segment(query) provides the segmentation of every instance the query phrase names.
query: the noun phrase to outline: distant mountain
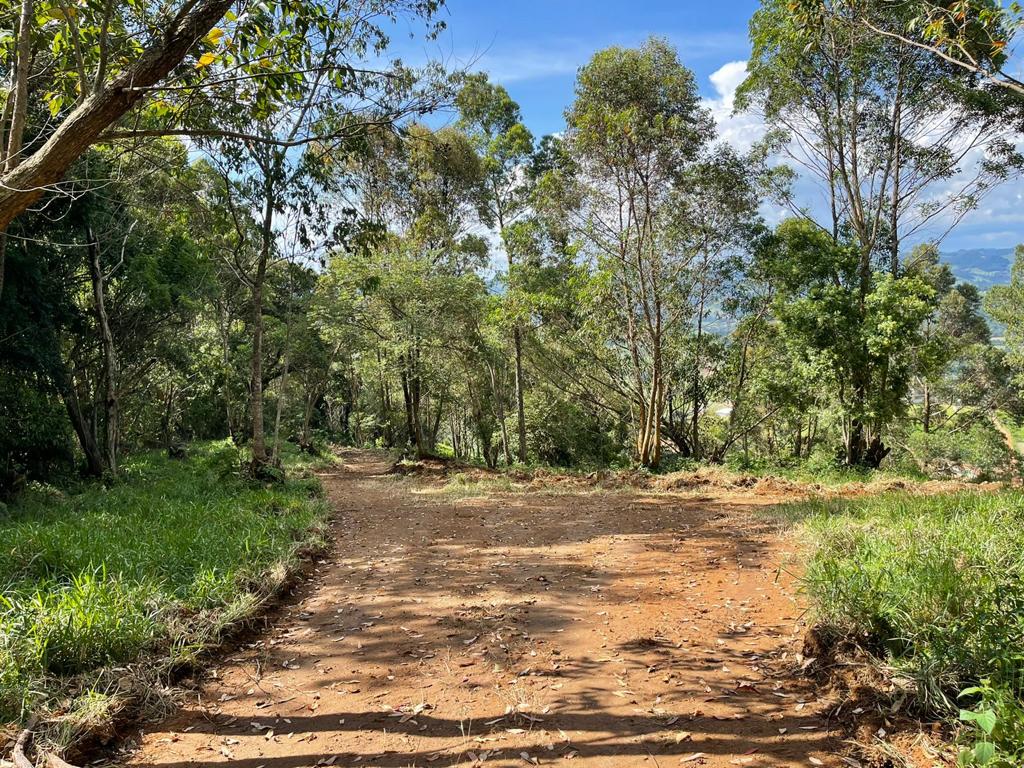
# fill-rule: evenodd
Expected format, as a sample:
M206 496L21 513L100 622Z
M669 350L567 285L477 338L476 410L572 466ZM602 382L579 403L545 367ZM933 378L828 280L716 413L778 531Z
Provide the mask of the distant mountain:
M1010 279L1010 268L1014 259L1014 248L975 248L941 253L942 260L949 264L956 278L961 281L973 284L983 291L995 285L1008 283Z

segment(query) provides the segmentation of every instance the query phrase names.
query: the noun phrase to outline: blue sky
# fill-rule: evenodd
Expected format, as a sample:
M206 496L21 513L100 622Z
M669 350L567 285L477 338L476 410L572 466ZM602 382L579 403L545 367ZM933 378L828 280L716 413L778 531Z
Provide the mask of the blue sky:
M763 126L755 116L732 115L731 93L743 79L744 65L750 50L747 33L749 19L758 6L757 0L675 0L504 0L448 0L444 15L448 27L436 41L396 41L396 52L408 60L440 59L452 66L488 71L492 80L502 83L520 104L526 124L538 137L564 128L563 112L572 100L575 72L598 50L611 45L637 45L652 34L665 37L677 47L681 59L695 74L702 94L719 124L722 137L742 149L758 136ZM1011 247L1024 240L1024 183L1012 181L992 193L943 241L943 250L980 247Z
M500 3L475 0L448 0L446 13L448 29L436 43L438 51L490 72L493 79L503 83L521 105L526 122L538 136L562 129L562 113L572 99L575 73L598 50L613 45L636 45L653 34L668 38L678 47L682 61L695 72L705 94L711 97L714 92L708 77L725 63L748 58L747 23L758 3L746 0L719 2L668 2L664 0L634 0L630 2L603 0L509 0Z

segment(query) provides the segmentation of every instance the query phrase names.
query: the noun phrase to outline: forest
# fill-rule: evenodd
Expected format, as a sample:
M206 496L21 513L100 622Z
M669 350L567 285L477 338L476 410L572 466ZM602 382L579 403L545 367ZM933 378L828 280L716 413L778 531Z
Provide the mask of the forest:
M811 616L805 646L855 647L878 677L880 732L942 732L918 763L859 735L862 751L790 743L792 765L1020 765L1024 758L1024 558L1024 474L1024 244L1005 283L986 289L957 277L942 256L946 239L1012 189L1024 169L1024 91L1014 46L1024 13L998 0L761 0L749 21L749 58L730 111L756 117L765 130L740 147L722 132L685 49L654 29L634 46L595 47L576 72L561 131L534 132L509 83L471 62L417 55L461 20L442 0L0 0L0 564L0 713L14 766L57 765L96 749L96 733L143 711L137 686L166 687L215 661L218 646L287 591L295 574L364 529L413 521L420 508L348 525L338 509L392 503L371 477L394 477L392 492L452 497L521 498L545 519L581 529L605 498L578 489L618 477L607 507L629 518L628 493L669 498L683 475L760 488L768 477L790 489L769 506L805 543L800 564L786 568ZM727 765L736 754L695 747L689 736L663 748L694 764ZM336 764L423 765L413 753L355 757L350 742ZM544 514L542 483L583 503ZM510 747L494 764L538 764L528 748ZM460 748L438 765L481 764L480 752ZM151 661L131 686L115 669ZM532 734L536 711L514 705ZM386 457L390 470L369 472L371 457ZM365 485L340 486L347 467ZM420 577L444 590L441 570Z

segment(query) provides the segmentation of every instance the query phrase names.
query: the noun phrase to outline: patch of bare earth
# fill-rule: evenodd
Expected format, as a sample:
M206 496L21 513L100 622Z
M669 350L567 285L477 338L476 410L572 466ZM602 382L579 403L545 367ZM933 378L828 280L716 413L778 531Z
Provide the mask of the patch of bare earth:
M779 569L789 557L787 541L754 513L756 507L780 501L785 493L710 486L700 494L625 488L590 494L523 492L458 499L439 493L437 477L395 479L383 458L350 451L341 467L323 477L335 511L335 550L319 564L316 582L279 613L263 637L237 652L209 675L180 713L139 733L137 750L116 760L136 768L225 765L248 768L302 768L320 765L359 766L551 765L568 760L578 766L840 766L842 746L825 716L841 703L799 673L806 660L798 652L805 629L791 578Z

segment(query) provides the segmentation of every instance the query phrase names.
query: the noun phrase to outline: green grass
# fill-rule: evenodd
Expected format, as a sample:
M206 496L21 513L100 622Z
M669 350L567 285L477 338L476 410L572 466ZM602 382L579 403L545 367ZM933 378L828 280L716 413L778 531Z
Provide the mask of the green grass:
M149 669L190 662L231 623L252 613L283 578L303 547L309 546L326 515L315 478L297 478L275 486L252 485L232 473L236 451L223 443L192 446L187 461L170 460L156 452L127 460L120 480L109 488L93 484L70 496L49 488L33 487L0 518L0 720L22 720L30 710L53 706L71 688L91 707L105 696L109 667L147 659ZM284 461L294 476L296 468L309 468L311 461L289 451Z
M892 494L853 501L814 501L785 508L785 512L798 520L808 546L802 580L816 619L831 633L855 638L884 664L915 684L920 706L956 718L962 705L970 710L963 715L981 742L990 743L993 735L980 730L971 712L997 708L1004 727L995 733L1022 734L1024 728L1008 726L1020 716L1024 682L1024 494L1009 491L996 494L971 493L926 497ZM1014 765L1018 755L1024 755L1024 742L1010 735L993 749L993 765ZM980 685L981 689L959 697L962 690Z

